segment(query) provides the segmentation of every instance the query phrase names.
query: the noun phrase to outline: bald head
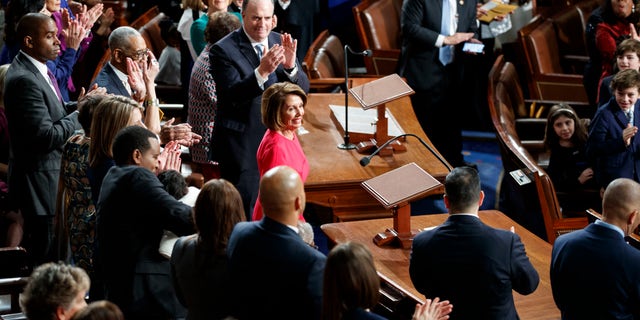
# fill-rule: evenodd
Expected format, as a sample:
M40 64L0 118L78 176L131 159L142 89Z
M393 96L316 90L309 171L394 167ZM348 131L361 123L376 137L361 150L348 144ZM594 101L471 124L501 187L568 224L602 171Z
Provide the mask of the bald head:
M635 213L636 217L638 214L638 210L640 210L640 184L630 179L620 178L611 182L605 191L603 198L603 221L620 226L625 226L634 221L630 221L630 216ZM630 229L635 229L637 222L635 225L630 227Z
M285 166L278 166L267 171L260 181L260 201L262 205L265 216L285 224L296 226L298 217L304 209L305 199L304 186L298 173L292 168Z

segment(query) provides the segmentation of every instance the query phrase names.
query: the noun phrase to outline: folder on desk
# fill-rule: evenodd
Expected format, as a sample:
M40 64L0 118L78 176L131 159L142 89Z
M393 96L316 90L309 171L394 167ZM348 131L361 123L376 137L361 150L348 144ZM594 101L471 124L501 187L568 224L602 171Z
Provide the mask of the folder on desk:
M414 93L414 90L407 84L402 79L398 74L392 74L350 89L348 90L351 94L361 105L366 110L403 97Z
M417 199L431 191L442 186L442 184L413 162L368 180L362 182L362 186L388 210L400 204Z

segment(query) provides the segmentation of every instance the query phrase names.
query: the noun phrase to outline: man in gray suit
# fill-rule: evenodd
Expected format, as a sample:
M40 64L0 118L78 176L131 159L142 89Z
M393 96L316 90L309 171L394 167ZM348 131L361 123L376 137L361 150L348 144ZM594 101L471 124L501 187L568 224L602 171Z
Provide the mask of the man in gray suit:
M32 13L23 17L18 24L17 33L21 46L21 50L13 61L6 74L4 100L9 126L11 149L9 163L9 177L11 209L21 210L25 223L25 237L23 244L38 263L54 258L50 255L53 233L53 222L61 163L62 146L75 130L80 128L76 103L63 103L56 82L50 80L52 73L48 71L45 61L55 60L60 50L60 42L56 35L58 30L54 21L48 16L38 13Z

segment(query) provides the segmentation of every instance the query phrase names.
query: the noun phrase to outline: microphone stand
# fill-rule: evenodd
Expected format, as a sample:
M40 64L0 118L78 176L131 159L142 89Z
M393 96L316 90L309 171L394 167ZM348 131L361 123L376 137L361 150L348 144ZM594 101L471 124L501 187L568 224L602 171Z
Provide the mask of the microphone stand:
M349 73L348 64L348 54L350 53L367 57L372 55L372 50L366 50L362 52L354 52L348 45L344 45L344 57L345 79L344 87L345 93L345 115L344 138L344 142L336 147L342 150L349 150L356 149L356 144L350 143L350 139L348 127L348 102L349 88L348 77Z
M383 144L378 148L370 155L362 158L359 162L362 167L367 166L370 162L373 157L390 144L399 139L403 137L410 136L415 138L419 140L421 144L429 150L432 155L433 155L450 171L453 169L436 151L423 140L418 136L414 134L410 133L406 133L394 137L390 139Z

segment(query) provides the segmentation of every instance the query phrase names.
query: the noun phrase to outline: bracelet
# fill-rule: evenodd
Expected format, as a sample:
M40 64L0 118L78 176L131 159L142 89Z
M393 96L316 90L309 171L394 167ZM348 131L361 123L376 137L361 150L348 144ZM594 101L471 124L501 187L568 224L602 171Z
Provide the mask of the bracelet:
M144 105L146 106L144 107L155 106L159 106L159 100L156 98L149 100L145 100Z

